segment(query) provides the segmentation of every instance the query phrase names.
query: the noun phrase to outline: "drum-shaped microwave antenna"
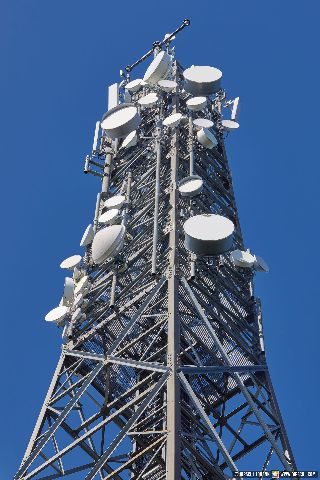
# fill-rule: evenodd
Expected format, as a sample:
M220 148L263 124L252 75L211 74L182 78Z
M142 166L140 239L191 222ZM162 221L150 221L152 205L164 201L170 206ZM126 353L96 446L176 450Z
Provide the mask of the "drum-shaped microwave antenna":
M193 97L189 99L188 99L186 103L187 108L192 111L198 111L202 110L206 107L207 103L207 101L206 97Z
M170 68L172 60L171 56L167 52L163 50L163 51L159 52L157 56L152 61L144 75L143 80L150 85L155 85L160 80L165 78Z
M75 286L74 295L76 297L80 294L85 292L90 285L89 277L87 276L83 276L80 280Z
M68 311L68 307L66 306L58 306L47 313L46 317L45 315L45 320L49 322L53 322L57 324L61 324L66 316Z
M119 217L119 209L113 208L108 210L101 215L98 220L99 223L103 223L111 225L115 223Z
M82 247L89 245L92 241L94 237L94 232L92 224L89 224L86 229L83 235L81 240L80 245Z
M139 105L144 108L150 108L154 106L157 102L158 101L158 97L156 93L152 92L142 97L138 100Z
M125 137L122 143L121 148L128 148L132 147L136 145L138 141L138 138L137 131L135 130Z
M107 199L104 203L104 208L111 209L120 209L124 203L125 201L125 196L123 195L116 195Z
M161 90L168 93L174 90L178 86L177 82L176 82L172 80L161 80L158 82L158 86L159 86Z
M113 139L125 137L134 130L137 129L141 122L141 118L135 105L131 103L123 103L112 108L104 115L101 124L101 128L105 130L107 137Z
M232 252L231 252L230 256L234 264L235 265L239 267L246 268L250 268L254 265L255 261L255 256L250 253L250 252L237 249Z
M75 255L71 256L62 261L60 265L60 268L65 269L72 270L77 267L78 267L81 262L82 258L80 255Z
M186 177L180 181L178 189L181 196L190 197L192 197L198 194L202 191L203 185L203 181L201 177L196 175Z
M193 120L193 124L194 124L197 130L202 130L200 129L205 128L209 129L212 128L214 124L212 120L205 118L197 118Z
M163 120L163 125L166 126L173 128L177 127L179 124L182 118L182 114L180 113L174 113L167 117Z
M119 252L121 250L124 239L125 233L125 227L122 225L112 225L107 227L106 227L99 231L96 234L92 244L92 258L95 264L99 264L103 263L107 259L116 256Z
M222 76L222 72L218 69L213 67L207 66L195 66L187 69L183 72L184 80L185 78L184 86L185 90L193 95L202 96L202 95L207 96L217 92L220 88L220 84Z
M203 128L197 132L197 138L199 142L200 143L205 147L209 149L211 149L219 144L215 136L211 131L206 128Z
M202 214L191 217L184 223L185 241L185 245L188 250L199 255L216 255L221 254L227 251L231 248L233 240L234 225L232 221L225 217L213 214Z
M233 120L224 119L226 120L222 120L222 127L227 131L231 131L239 128L239 123Z
M142 83L141 85L142 79L136 79L131 81L125 85L125 89L129 91L130 93L134 93L140 90L141 87L142 89Z

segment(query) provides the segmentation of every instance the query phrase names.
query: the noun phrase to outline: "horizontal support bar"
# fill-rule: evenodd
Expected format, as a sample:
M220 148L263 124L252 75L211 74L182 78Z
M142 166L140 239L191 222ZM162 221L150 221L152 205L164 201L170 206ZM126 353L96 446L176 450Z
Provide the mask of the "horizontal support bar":
M110 355L105 356L100 354L96 354L89 352L84 352L76 350L65 349L64 352L66 355L79 357L100 362L117 364L139 369L148 370L164 373L170 371L169 367L161 364L149 362L141 361L137 361L132 359L122 358Z
M267 365L254 365L238 366L220 365L218 366L183 366L179 368L179 372L180 371L187 374L197 374L199 375L209 373L223 373L242 372L242 373L258 371L267 371Z

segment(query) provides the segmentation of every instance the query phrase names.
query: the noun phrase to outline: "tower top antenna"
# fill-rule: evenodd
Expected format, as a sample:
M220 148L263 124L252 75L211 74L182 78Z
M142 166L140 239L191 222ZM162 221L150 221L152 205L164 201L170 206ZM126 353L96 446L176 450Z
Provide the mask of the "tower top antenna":
M129 73L137 66L145 60L150 56L152 55L155 49L160 49L164 45L169 45L170 42L174 39L175 35L181 31L187 26L191 23L189 19L184 19L182 23L175 31L170 34L166 34L163 39L162 41L155 41L151 49L138 60L131 65L127 65L125 69L127 73Z

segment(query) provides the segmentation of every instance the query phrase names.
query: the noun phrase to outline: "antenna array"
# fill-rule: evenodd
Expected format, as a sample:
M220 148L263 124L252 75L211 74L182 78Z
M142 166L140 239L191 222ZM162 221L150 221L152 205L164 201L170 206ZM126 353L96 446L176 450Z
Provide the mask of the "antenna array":
M194 66L184 70L175 59L171 41L190 21L184 21L180 27L125 70L121 83L109 87L109 109L95 127L92 153L86 157L85 171L101 178L102 188L98 195L93 220L81 238L82 255L72 255L60 264L72 274L66 278L61 304L46 315L47 321L56 323L62 330L62 353L22 463L14 479L59 478L161 480L229 478L239 469L262 470L281 467L290 471L296 469L266 364L260 301L253 293L253 278L255 271L268 271L267 263L244 247L224 143L225 136L240 125L236 121L239 98L228 100L221 86L222 72L214 67ZM153 59L143 79L130 79L132 69L153 54ZM230 118L222 118L228 107L232 109Z

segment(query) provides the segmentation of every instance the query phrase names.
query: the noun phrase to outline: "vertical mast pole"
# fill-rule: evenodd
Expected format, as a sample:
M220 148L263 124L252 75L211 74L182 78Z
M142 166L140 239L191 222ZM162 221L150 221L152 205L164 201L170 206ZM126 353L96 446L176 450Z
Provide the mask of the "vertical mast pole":
M170 249L168 275L168 336L167 363L171 370L171 374L167 382L167 427L168 431L166 455L166 460L167 480L181 480L181 424L180 401L180 384L177 370L179 362L180 344L180 326L178 296L178 292L179 284L176 269L177 267L178 231L176 227L178 200L178 192L176 188L176 181L178 166L178 157L179 135L177 126L172 136L171 151L171 184L172 186L170 194L171 220L171 230L169 236L169 247ZM176 113L178 104L178 95L173 98L174 106L173 113ZM174 76L176 81L178 75L176 61L173 67Z

